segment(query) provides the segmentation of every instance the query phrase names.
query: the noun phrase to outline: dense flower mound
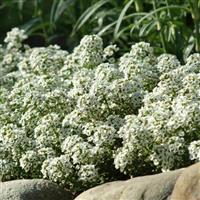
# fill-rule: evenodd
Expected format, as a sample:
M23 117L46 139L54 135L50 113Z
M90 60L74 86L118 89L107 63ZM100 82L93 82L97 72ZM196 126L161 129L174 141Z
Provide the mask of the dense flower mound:
M141 42L132 46L131 51L116 59L116 53L119 49L114 45L104 46L101 38L95 35L85 36L71 54L62 50L57 46L31 48L23 44L23 40L28 38L22 30L15 28L7 35L4 45L0 46L0 176L2 180L6 180L22 178L46 178L70 188L74 191L80 191L100 183L107 181L182 167L192 162L200 160L200 54L190 55L185 65L181 65L175 56L164 54L159 57L155 56L149 44Z

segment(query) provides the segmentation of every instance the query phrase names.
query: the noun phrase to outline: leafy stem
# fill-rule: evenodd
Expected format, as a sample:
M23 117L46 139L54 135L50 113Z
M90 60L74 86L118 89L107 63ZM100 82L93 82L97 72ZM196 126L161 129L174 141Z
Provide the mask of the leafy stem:
M143 12L143 5L141 0L135 0L135 6L136 12Z
M196 43L196 47L195 47L197 52L199 52L200 50L200 38L199 23L200 17L199 13L198 0L190 0L189 3L191 11L192 16L194 23L195 33Z
M164 36L164 34L161 28L161 24L158 14L158 12L156 12L155 15L157 23L157 31L159 32L162 45L162 46L164 50L164 52L167 52L166 42ZM157 4L156 0L154 0L153 3L153 7L154 11L157 9L156 4Z

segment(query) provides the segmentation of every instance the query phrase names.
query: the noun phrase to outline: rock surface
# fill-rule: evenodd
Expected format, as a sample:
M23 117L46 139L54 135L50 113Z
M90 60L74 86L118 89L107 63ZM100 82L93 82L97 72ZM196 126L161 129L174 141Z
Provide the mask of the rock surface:
M155 175L139 177L135 178L125 181L119 181L107 183L88 190L88 191L84 192L78 196L75 200L169 200L173 189L177 179L183 170L184 169L179 169L181 170L177 170L163 173Z
M171 200L200 200L200 163L198 163L196 164L191 166L185 169L178 179L175 185L172 195Z
M200 162L185 169L181 169L177 170L154 175L133 178L129 180L125 181L117 181L104 184L101 185L88 190L79 195L75 200L200 200ZM72 200L73 198L72 194L68 191L49 181L40 179L35 179L31 180L17 180L0 183L0 200Z
M32 180L17 180L0 183L0 200L72 200L73 198L70 192L61 188L55 184L49 181L40 179L34 179Z

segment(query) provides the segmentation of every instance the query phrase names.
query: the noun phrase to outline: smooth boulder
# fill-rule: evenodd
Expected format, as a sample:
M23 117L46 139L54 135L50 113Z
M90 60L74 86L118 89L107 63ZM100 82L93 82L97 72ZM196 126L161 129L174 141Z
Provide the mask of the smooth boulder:
M79 195L75 200L169 200L175 184L183 169L179 169L179 170L172 171L159 174L134 178L131 179L126 181L119 181L107 183L93 188L86 191Z
M196 164L191 166L185 169L178 179L175 185L172 195L171 200L200 200L200 163L198 163Z
M56 184L46 180L38 179L27 180L21 179L23 180L17 180L5 182L0 183L0 200L71 200L73 199L72 194L68 191L60 187Z

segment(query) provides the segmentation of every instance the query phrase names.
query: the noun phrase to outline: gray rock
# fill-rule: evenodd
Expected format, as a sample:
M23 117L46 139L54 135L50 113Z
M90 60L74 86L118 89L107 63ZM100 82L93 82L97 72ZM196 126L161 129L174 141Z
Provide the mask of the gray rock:
M60 187L56 184L49 181L40 179L27 180L21 179L23 180L17 180L0 183L0 200L72 200L73 198L70 192Z
M175 185L172 195L171 200L200 200L200 163L198 163L196 164L191 166L185 169L178 179Z
M75 200L119 200L123 190L124 190L125 186L125 182L123 181L114 181L116 182L112 182L106 183L88 190L79 195Z
M180 169L178 170L172 171L159 174L155 175L139 177L130 179L131 180L123 181L119 181L107 183L93 188L79 195L75 200L169 200L173 189L177 179L183 170L184 169Z

